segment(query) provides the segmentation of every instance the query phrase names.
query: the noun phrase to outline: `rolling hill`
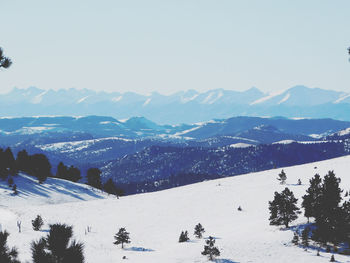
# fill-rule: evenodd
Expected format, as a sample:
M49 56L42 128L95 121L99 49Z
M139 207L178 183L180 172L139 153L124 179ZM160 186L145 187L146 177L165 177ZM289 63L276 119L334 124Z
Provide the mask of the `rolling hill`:
M71 197L71 193L60 192L61 198L51 194L38 203L28 201L24 198L24 191L14 198L17 206L3 201L0 208L2 228L10 232L9 244L18 246L20 260L30 260L30 242L46 235L48 224L60 222L73 225L74 236L85 244L86 263L105 262L103 263L123 262L122 257L126 256L128 262L166 262L203 263L209 261L199 253L203 250L204 240L195 238L192 234L194 226L200 222L206 230L204 237L214 236L221 253L216 262L226 263L247 262L291 263L298 262L316 263L329 261L331 254L321 250L321 256L317 258L315 249L304 250L291 244L293 233L292 229L299 224L304 224L308 221L302 216L292 224L291 231L269 225L268 201L273 199L274 191L282 191L287 185L300 201L308 185L308 181L316 172L322 176L332 169L341 180L341 188L350 189L350 179L348 172L350 156L286 168L287 184L281 186L276 179L280 169L209 181L158 192L128 196L119 199L94 197L87 201L68 202L63 196ZM113 245L113 236L120 227L124 227L130 232L131 242L125 249ZM43 230L38 232L32 230L31 221L37 214L41 215L45 222ZM177 243L182 230L189 230L190 241L185 243ZM337 262L349 262L349 256L335 255ZM51 190L57 182L53 178L44 187ZM0 200L8 199L8 194L1 187ZM22 221L22 233L17 233L16 220ZM85 235L85 230L88 225L93 230ZM30 200L35 200L34 195L43 196L39 193L34 193ZM302 185L295 184L300 177ZM237 211L238 206L242 207L243 211ZM80 190L75 194L80 195Z

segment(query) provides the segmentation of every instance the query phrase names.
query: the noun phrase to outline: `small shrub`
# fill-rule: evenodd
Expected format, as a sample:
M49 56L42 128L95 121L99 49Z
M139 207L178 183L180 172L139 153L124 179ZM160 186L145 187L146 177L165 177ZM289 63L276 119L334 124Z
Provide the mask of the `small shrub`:
M38 216L33 220L32 221L32 226L34 231L39 231L44 224L44 223L41 216L40 215L36 215Z
M182 231L180 235L179 240L180 244L182 242L187 242L189 240L188 235L188 231Z

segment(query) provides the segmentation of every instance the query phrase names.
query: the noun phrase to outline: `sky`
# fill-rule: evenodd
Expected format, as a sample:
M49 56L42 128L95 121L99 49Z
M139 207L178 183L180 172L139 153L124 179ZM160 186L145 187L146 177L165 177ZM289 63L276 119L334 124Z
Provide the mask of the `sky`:
M74 88L124 92L131 91L145 94L155 91L164 94L169 94L182 90L194 89L200 91L220 88L241 91L256 87L265 92L273 93L297 85L350 92L350 66L347 49L350 44L350 0L344 0L263 0L196 0L146 0L76 0L72 1L64 0L1 0L0 46L13 61L12 68L0 70L0 93L5 93L14 88L26 88L33 86L44 89Z

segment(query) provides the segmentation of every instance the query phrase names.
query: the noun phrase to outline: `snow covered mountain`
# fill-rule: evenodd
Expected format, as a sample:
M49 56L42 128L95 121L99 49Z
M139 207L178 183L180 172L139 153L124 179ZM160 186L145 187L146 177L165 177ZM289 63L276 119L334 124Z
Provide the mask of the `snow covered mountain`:
M164 124L191 123L202 121L208 121L215 118L227 118L233 116L279 116L301 118L333 118L343 120L350 120L350 115L345 113L350 112L350 93L330 91L317 88L308 88L304 86L296 86L278 94L265 94L256 88L252 88L242 92L230 90L217 89L204 92L199 92L192 90L178 92L168 96L154 92L148 95L142 95L131 92L122 93L116 92L111 93L94 91L85 89L79 90L75 89L43 90L33 87L26 89L15 88L9 93L0 95L0 112L5 116L80 115L105 115L114 117L118 119L126 119L135 116L143 116L155 122Z
M204 182L158 192L116 198L93 198L89 201L67 202L66 198L70 199L71 192L62 191L60 196L48 194L46 197L32 191L31 201L27 201L26 191L20 192L19 196L11 196L5 191L6 185L0 183L0 200L11 200L11 202L2 202L0 209L0 222L3 230L9 231L9 245L18 247L21 262L31 261L30 243L47 234L49 224L58 223L66 223L73 226L74 237L85 244L84 250L87 263L102 262L106 263L123 262L138 263L163 262L204 263L209 261L201 254L207 237L214 236L221 255L214 262L221 263L251 262L256 263L290 263L301 262L316 263L329 262L331 254L321 249L320 256L316 256L317 250L311 247L306 251L301 247L292 245L293 232L294 226L307 224L307 219L300 214L289 230L282 230L278 227L269 225L268 201L272 200L275 191L281 192L286 186L297 196L299 207L307 188L309 180L316 172L323 176L330 170L334 170L336 176L341 178L341 189L350 189L350 179L348 172L349 156L330 160L298 166L283 168L287 175L287 185L282 185L275 179L282 169L278 169ZM113 244L113 236L120 227L125 227L130 234L131 242L123 249ZM42 217L45 224L42 231L32 231L31 222L39 213ZM203 239L198 239L193 236L193 228L198 223L202 224L206 231ZM188 229L190 242L178 243L179 234ZM349 256L335 254L335 259L340 263L349 262ZM50 190L55 187L56 181L49 181L43 186ZM18 233L16 221L22 221L22 232ZM34 195L39 195L42 201L35 203ZM88 225L93 230L89 233L84 232ZM75 192L76 196L84 199L80 192ZM242 207L243 211L237 211L238 206ZM303 184L296 184L299 178ZM121 259L125 256L126 260Z

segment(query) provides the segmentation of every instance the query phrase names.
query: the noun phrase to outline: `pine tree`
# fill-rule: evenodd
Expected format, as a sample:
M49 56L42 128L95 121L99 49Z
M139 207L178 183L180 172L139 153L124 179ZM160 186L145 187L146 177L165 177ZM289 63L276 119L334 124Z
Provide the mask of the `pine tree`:
M29 173L33 176L37 177L39 183L43 183L46 179L47 177L51 176L51 165L49 161L45 155L43 154L35 154L31 156L30 155L29 169Z
M334 245L341 241L344 237L344 233L341 228L344 217L343 212L340 206L340 202L342 199L341 195L342 191L339 187L340 182L340 178L336 177L333 171L329 171L327 175L324 177L322 187L322 193L317 204L315 208L315 222L316 228L314 232L314 235L316 239L322 242L332 242Z
M63 162L60 162L57 167L56 176L57 178L66 179L67 177L67 175L68 171L67 166L64 165Z
M204 247L204 251L201 252L202 255L207 255L210 261L215 260L213 259L217 256L220 256L220 252L218 248L214 246L215 244L215 239L213 237L209 236L209 237L206 241L206 245Z
M298 218L297 214L299 213L299 209L296 205L298 199L295 198L293 192L288 189L289 188L285 188L281 193L275 192L274 200L269 202L270 218L269 218L271 226L272 225L283 225L283 223L287 229L289 227L289 223L293 221Z
M310 179L310 185L308 189L306 190L307 194L302 197L303 199L302 206L305 210L304 214L306 218L307 217L309 223L309 218L311 217L315 217L316 213L315 210L318 205L319 205L321 194L322 196L322 180L320 176L321 175L316 174L313 178Z
M109 194L111 194L116 195L117 193L117 189L115 184L111 178L109 178L105 184L103 186L103 190Z
M198 238L202 238L202 234L206 231L205 230L201 224L199 223L195 226L194 231L194 235Z
M32 221L32 226L34 231L39 231L44 224L44 223L41 216L40 215L36 215L38 216L33 220Z
M114 244L116 245L121 244L122 246L123 249L124 247L124 243L130 243L130 239L129 234L126 230L125 228L120 228L119 230L114 237L115 241Z
M26 150L22 150L17 153L17 157L15 162L18 170L21 171L29 173L30 159L30 158Z
M310 229L311 228L307 227L302 231L302 244L304 247L306 251L309 245L309 235Z
M9 147L4 151L3 155L3 159L6 164L6 168L8 169L10 175L14 176L17 172L16 166L15 163L15 159L13 155L12 151Z
M87 172L87 184L93 187L100 189L102 188L101 178L100 177L101 171L97 168L89 168Z
M10 58L4 56L3 50L0 46L0 68L9 68L12 64L12 62Z
M68 168L67 175L67 180L69 180L73 182L78 182L82 177L81 178L81 173L79 169L77 167L71 166Z
M188 235L188 231L182 231L180 235L179 240L180 244L182 242L187 242L189 239Z
M344 202L341 208L342 210L343 218L342 225L341 227L344 234L344 241L348 243L348 247L350 248L350 200Z
M299 243L299 236L297 232L295 230L293 237L292 242L294 245L298 245Z
M9 233L5 231L4 232L0 231L0 262L3 263L20 263L20 261L18 259L18 252L16 248L14 248L10 249L7 244L7 239L9 235Z
M77 263L84 263L83 247L84 247L82 243L78 243L70 238L73 234L72 227L64 224L55 224L50 226L50 231L46 238L42 238L36 242L32 242L31 246L33 263L68 263L72 262Z
M286 174L282 168L282 170L280 174L278 174L278 176L277 180L281 181L280 182L280 184L285 184L285 182L287 178Z

